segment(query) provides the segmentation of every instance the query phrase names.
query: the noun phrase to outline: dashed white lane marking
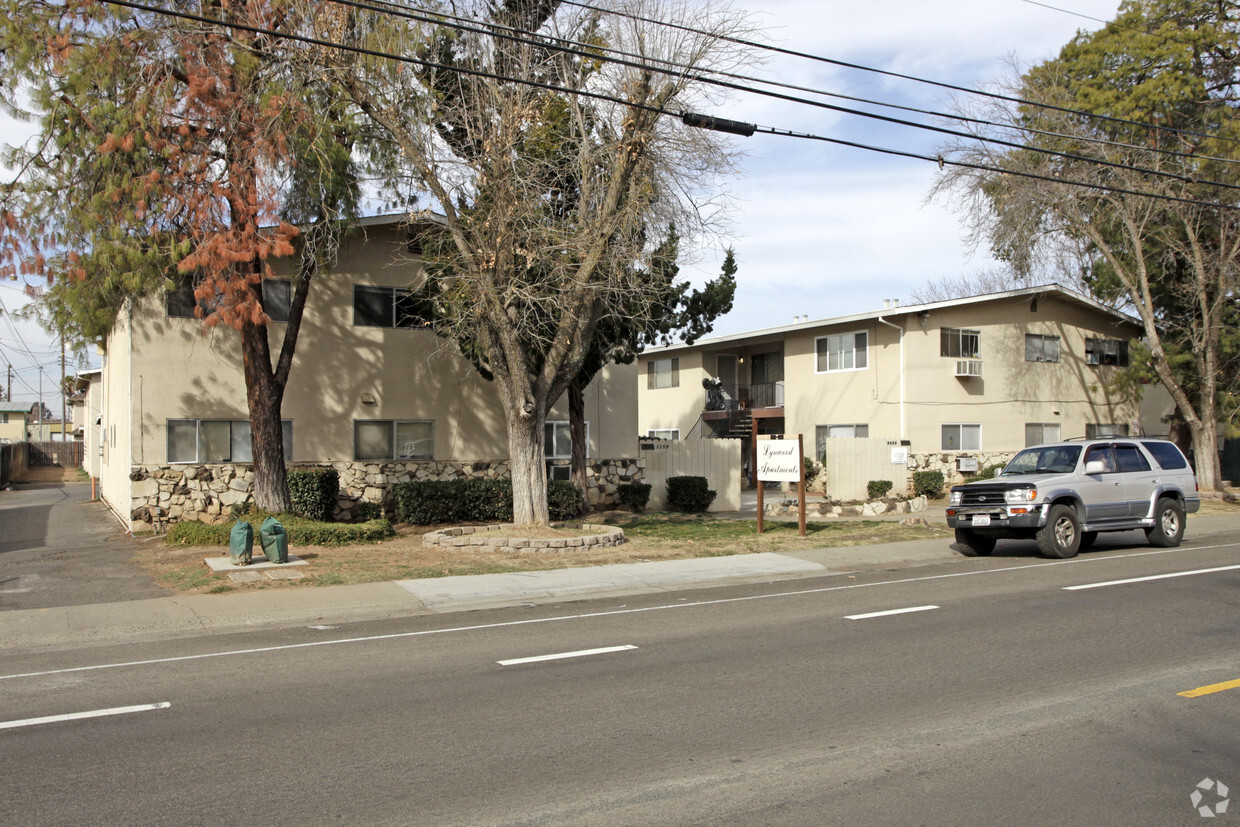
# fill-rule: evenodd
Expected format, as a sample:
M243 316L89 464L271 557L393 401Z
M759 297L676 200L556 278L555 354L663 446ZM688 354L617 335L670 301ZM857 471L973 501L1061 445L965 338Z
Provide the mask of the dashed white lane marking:
M639 647L632 645L622 645L561 653L497 661L498 665L507 666L550 661L591 656L595 655L612 653L637 649Z
M233 650L123 662L113 662L13 674L0 674L0 681L112 669L125 668L306 649L325 646L348 645L535 625L561 623L588 619L696 608L830 593L897 585L986 576L1063 566L1089 565L1119 561L1140 557L1176 554L1235 547L1240 543L1227 543L1205 546L1186 546L1102 557L1084 557L991 569L982 569L936 575L777 592L755 595L563 615L404 632Z
M43 717L0 722L0 729L9 729L33 726L49 723L60 722L121 715L168 708L172 705L168 701L159 703L121 707L75 713L61 714Z
M854 620L859 620L921 612L939 609L941 607L934 605L925 605L927 606L912 607L890 610L845 616L845 619Z
M1240 565L1229 566L1148 576L1064 587L1064 590L1081 590L1145 582L1219 572L1236 570L1240 569Z

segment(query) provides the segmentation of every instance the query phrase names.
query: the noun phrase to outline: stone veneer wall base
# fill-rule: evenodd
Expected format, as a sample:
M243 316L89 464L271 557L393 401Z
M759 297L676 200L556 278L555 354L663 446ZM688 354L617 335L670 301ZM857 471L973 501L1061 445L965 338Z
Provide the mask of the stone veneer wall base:
M150 525L172 523L183 520L199 520L210 523L231 522L233 510L253 504L253 470L248 464L215 464L207 465L134 465L129 478L134 482L130 511L132 520ZM376 508L388 518L395 514L394 485L410 481L437 481L472 478L497 479L511 476L507 460L480 460L476 461L365 461L290 464L288 469L332 467L339 473L339 493L334 518L339 522L354 522ZM588 498L593 506L605 508L618 506L618 485L642 481L645 459L598 459L587 464Z

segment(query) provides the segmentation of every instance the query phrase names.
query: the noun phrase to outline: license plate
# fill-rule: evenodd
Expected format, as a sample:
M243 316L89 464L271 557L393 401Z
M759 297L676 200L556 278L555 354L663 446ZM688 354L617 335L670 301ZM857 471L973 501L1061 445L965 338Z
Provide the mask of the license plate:
M974 515L972 519L972 525L976 527L981 526L989 526L992 518L988 515Z

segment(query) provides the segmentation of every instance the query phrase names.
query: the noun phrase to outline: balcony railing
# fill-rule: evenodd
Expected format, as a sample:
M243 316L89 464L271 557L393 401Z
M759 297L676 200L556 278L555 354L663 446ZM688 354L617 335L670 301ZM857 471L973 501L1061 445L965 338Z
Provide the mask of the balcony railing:
M714 385L711 380L705 380L706 394L705 411L721 411L778 408L784 405L784 381L757 383L745 385Z

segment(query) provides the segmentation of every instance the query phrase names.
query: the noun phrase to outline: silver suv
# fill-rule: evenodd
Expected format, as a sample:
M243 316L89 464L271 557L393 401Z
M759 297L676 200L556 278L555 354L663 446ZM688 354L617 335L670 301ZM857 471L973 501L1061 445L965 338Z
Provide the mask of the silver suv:
M1093 543L1099 532L1143 529L1152 546L1177 547L1184 535L1186 514L1199 511L1200 503L1195 476L1179 447L1168 441L1148 438L1110 438L1059 442L1027 448L1016 455L995 478L953 486L946 515L949 527L954 528L957 547L971 557L991 554L999 538L1035 539L1042 555L1068 559Z

